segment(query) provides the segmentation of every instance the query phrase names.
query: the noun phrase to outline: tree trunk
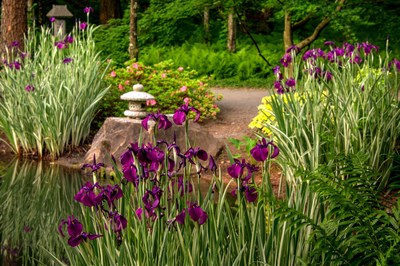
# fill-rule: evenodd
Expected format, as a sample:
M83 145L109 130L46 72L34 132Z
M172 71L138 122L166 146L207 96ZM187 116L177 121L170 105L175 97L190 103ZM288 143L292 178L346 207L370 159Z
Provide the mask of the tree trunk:
M4 49L5 46L10 46L14 41L18 42L20 46L19 48L23 49L24 36L27 30L27 0L2 0L1 27L1 49Z
M204 26L204 39L206 44L209 44L211 40L210 29L210 12L209 7L205 7L204 10L203 22Z
M130 41L128 50L131 59L136 59L137 62L139 58L139 52L137 38L137 16L138 4L138 0L131 0L130 9Z
M227 47L228 51L233 52L237 51L236 50L236 28L234 16L234 12L233 8L231 8L228 15L228 34Z
M107 24L110 19L117 18L121 18L122 16L121 5L120 0L100 0L100 17L99 15L100 24Z
M291 46L293 45L293 37L291 21L291 16L289 12L287 11L285 11L284 22L284 30L283 34L284 46L285 51Z

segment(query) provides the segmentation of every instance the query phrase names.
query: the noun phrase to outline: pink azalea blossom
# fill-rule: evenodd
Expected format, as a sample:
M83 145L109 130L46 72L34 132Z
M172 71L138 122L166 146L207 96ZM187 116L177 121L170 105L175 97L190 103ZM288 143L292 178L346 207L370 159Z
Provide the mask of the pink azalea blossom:
M181 72L185 69L183 67L179 67L178 70L180 72Z
M118 84L118 89L120 90L124 90L124 86L120 84Z
M116 72L114 71L113 70L110 74L111 77L116 77Z
M161 79L162 77L163 79L167 77L168 76L164 73L162 73L161 75Z
M138 69L139 67L140 66L136 63L135 62L132 66L133 68Z
M184 103L187 104L189 104L190 99L187 97L184 98Z
M153 100L147 100L146 103L147 106L152 106L156 105L156 100L152 99Z
M130 81L128 80L126 80L125 83L125 85L129 85Z
M183 86L180 88L180 92L184 92L187 91L187 86Z

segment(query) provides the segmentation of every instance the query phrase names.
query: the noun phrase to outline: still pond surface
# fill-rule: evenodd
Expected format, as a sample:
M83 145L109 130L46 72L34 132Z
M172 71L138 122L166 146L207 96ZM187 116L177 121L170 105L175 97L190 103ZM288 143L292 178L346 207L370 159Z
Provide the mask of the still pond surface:
M65 239L62 239L57 230L60 221L73 214L81 212L81 206L72 198L88 178L81 170L73 170L44 162L11 160L1 160L0 165L0 265L52 265L53 261L49 254L57 254L57 257L63 257Z

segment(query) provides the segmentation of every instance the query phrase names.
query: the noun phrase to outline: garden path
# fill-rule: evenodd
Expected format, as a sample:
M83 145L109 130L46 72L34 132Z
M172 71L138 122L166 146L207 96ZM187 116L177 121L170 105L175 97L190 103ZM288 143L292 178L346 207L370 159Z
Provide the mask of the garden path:
M228 145L232 152L232 154L240 154L247 162L249 156L242 150L238 150L229 142L229 138L235 138L241 140L246 136L255 138L255 134L248 126L251 120L257 115L259 106L263 97L268 96L271 90L250 88L236 88L232 89L228 88L213 88L212 91L217 94L221 94L223 97L222 101L217 103L221 110L216 119L207 121L202 123L205 129L207 130L216 137L221 139ZM217 157L217 164L220 166L223 178L226 183L231 179L227 173L227 168L230 164L226 151L225 150ZM281 174L280 170L277 166L273 166L271 170L271 183L276 194L277 192ZM212 176L210 173L202 174L202 179L204 180L210 181ZM261 177L256 175L256 181L260 181ZM205 187L208 182L205 182Z

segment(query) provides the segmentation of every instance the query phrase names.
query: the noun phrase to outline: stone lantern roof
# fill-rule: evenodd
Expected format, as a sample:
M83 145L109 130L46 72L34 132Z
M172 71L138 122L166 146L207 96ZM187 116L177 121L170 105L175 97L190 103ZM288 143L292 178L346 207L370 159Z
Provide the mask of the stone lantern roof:
M46 16L48 17L61 18L69 18L73 17L73 14L68 10L66 5L53 5L52 9L48 12Z
M135 119L139 119L143 118L147 116L147 113L145 109L147 100L154 100L155 98L151 94L144 92L143 91L143 85L139 84L135 84L133 87L133 91L128 92L119 97L123 100L129 101L129 110L124 111L124 115L131 118Z

